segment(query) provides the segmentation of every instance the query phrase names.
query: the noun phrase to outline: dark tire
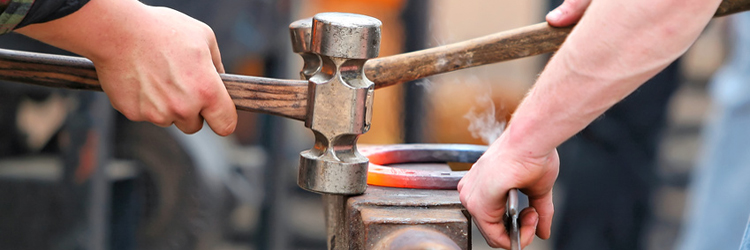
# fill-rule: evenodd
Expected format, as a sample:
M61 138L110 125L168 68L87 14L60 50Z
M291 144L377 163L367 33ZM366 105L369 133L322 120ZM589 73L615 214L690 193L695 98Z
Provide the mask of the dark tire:
M116 130L116 158L133 160L139 168L136 191L139 214L139 219L135 236L137 238L136 249L150 250L191 249L209 249L221 236L220 224L224 197L220 191L213 190L194 163L193 159L167 130L150 124L120 121Z

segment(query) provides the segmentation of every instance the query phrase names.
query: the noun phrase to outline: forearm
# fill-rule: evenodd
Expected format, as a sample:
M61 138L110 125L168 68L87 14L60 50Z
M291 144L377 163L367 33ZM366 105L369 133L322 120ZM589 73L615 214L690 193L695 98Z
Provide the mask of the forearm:
M17 32L57 47L79 54L95 61L99 61L113 58L124 49L129 49L122 46L137 44L137 41L132 41L141 30L137 27L144 27L148 25L156 25L155 20L148 19L148 15L143 15L147 10L143 4L136 0L93 0L76 12L59 19L44 23L30 25L15 31Z
M236 110L219 74L224 72L218 45L213 32L209 26L184 14L168 8L147 6L136 0L92 0L76 12L62 18L21 28L17 32L49 44L78 54L88 58L93 62L103 91L108 95L114 108L133 121L148 121L160 126L174 125L186 133L194 133L201 129L205 120L217 134L225 136L233 132L237 117Z
M713 15L720 1L716 0L662 1L637 0L631 1L610 1L594 0L579 23L539 77L536 84L516 111L501 141L510 143L525 156L542 156L582 129L609 108L618 102L685 52L698 36Z

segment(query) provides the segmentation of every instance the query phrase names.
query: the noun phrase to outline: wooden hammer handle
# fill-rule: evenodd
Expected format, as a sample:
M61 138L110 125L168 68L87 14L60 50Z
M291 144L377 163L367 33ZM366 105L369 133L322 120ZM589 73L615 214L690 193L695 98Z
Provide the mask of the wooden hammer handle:
M380 88L421 78L460 69L552 52L558 49L573 27L561 28L551 27L545 23L541 23L452 44L409 53L374 59L367 62L365 69L366 75ZM85 58L34 53L0 49L0 80L6 80L52 87L102 91L92 62ZM282 80L258 77L222 74L221 77L238 109L281 116L299 120L305 120L307 109L307 82L298 80ZM722 16L743 11L750 10L750 0L723 0L715 15Z
M366 75L379 88L414 80L437 74L444 73L466 68L510 60L547 53L554 52L560 47L571 31L573 27L558 28L550 26L546 22L489 35L456 43L413 52L369 60L366 64ZM750 0L724 0L715 13L715 17L723 16L739 12L750 10Z
M92 62L86 58L26 52L0 49L0 79L5 80L51 87L101 91L97 75ZM286 80L226 74L220 75L229 93L238 109L281 116L304 121L306 116L307 94L307 81L297 80Z
M750 0L723 0L716 12L714 17L719 17L728 15L736 13L750 10Z
M368 78L374 82L377 88L385 87L418 79L437 74L444 73L466 68L515 59L557 51L573 27L561 28L554 28L545 23L540 23L533 25L497 33L456 43L441 46L413 52L369 60L366 64L365 72Z

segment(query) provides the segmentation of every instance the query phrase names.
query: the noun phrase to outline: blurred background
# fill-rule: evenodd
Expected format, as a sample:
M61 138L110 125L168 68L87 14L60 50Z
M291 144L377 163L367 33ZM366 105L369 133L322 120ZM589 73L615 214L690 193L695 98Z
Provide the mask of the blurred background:
M113 110L103 94L61 90L1 82L0 103L0 249L326 249L323 209L318 195L301 190L296 184L298 154L313 144L312 134L301 122L242 111L236 133L223 139L207 129L193 135L183 135L175 127L161 128L148 124L130 122ZM536 240L530 249L674 249L680 233L692 170L701 152L701 129L712 105L705 86L728 52L726 19L715 19L692 49L655 82L636 92L636 98L619 106L561 148L562 166L560 185L556 189L556 230L551 241ZM170 6L210 25L216 32L227 73L295 79L303 60L291 50L288 27L292 21L328 11L359 13L375 17L383 21L381 56L448 44L544 21L544 15L560 2L542 0L512 1L322 0L147 0L148 4ZM550 55L539 56L463 70L377 91L371 130L359 139L361 144L430 143L488 144L501 133L508 118L543 67ZM54 53L66 53L11 33L0 38L1 48ZM473 234L474 249L489 249L477 230ZM598 245L581 245L580 241L602 243ZM605 196L617 196L614 202Z

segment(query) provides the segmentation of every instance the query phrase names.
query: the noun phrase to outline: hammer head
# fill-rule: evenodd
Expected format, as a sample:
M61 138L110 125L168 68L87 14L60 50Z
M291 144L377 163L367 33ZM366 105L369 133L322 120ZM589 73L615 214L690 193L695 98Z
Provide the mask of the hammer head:
M342 13L321 13L314 16L311 45L312 52L323 56L350 59L368 59L377 57L379 53L380 41L380 28L382 24L379 20L368 16L356 14Z
M303 68L300 72L300 77L306 80L310 79L313 75L319 71L321 66L321 59L317 54L313 53L310 46L312 33L312 18L306 18L295 21L289 26L293 52L299 54L303 59L304 64Z
M315 136L315 144L312 149L302 152L298 180L298 185L304 189L318 193L351 195L364 193L366 186L367 168L369 163L368 159L359 153L356 146L358 137L369 130L371 120L374 85L364 74L364 65L367 59L376 57L379 52L381 22L374 18L362 15L339 13L322 13L315 16L312 23L311 52L318 55L320 59L320 70L309 78L308 107L307 119L305 125L311 129Z

